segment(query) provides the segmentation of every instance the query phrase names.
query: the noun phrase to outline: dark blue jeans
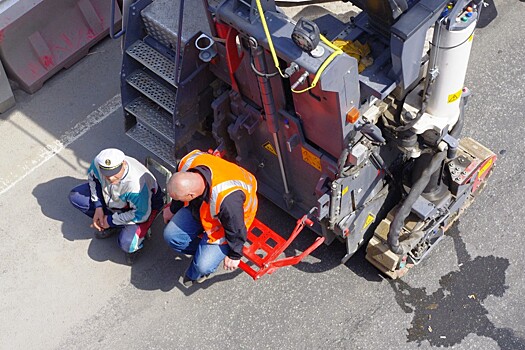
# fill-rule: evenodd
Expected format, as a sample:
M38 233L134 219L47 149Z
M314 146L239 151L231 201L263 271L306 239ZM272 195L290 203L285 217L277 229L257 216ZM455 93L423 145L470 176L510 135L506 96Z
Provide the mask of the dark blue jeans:
M216 244L208 244L206 234L203 234L203 228L200 222L197 222L192 215L191 210L187 208L181 208L173 217L164 230L164 239L172 249L180 253L194 255L193 261L185 275L192 280L196 280L201 277L214 272L227 255L229 251L229 246L225 244L220 245Z
M159 210L152 210L152 213L146 222L138 224L133 224L117 226L120 230L118 241L119 245L124 252L131 253L141 249L148 230L157 214ZM89 217L93 218L95 211L95 207L90 198L90 190L88 182L75 187L70 193L69 198L71 204ZM103 210L106 215L113 215L112 211L106 207L105 203L103 201ZM99 189L97 185L97 190L99 198L103 198L100 187Z

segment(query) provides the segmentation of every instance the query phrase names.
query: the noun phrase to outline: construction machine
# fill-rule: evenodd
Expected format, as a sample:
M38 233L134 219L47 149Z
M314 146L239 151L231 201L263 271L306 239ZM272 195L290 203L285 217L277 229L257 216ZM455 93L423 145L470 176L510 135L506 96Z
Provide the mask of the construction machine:
M124 29L121 92L127 134L152 152L168 170L174 170L180 157L195 148L207 149L246 168L257 177L259 193L296 218L299 223L290 237L283 238L258 221L249 231L242 268L255 279L280 267L296 263L322 243L329 244L336 240L346 243L347 253L342 259L343 264L362 246L366 245L366 259L384 274L392 278L399 278L425 258L452 224L482 189L495 164L496 155L472 138L460 138L470 91L464 85L474 34L483 4L481 0L358 0L351 2L360 10L346 22L329 13L318 18L289 19L274 0L140 0L123 4ZM299 256L280 258L281 254L306 225L320 237Z

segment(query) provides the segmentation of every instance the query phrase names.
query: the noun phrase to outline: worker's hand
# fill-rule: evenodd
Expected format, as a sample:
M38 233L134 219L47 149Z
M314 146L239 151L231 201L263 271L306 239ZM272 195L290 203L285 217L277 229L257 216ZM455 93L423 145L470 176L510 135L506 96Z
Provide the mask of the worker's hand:
M233 271L233 270L237 269L240 262L240 258L239 260L234 260L226 256L224 260L224 269L227 270Z
M104 229L108 229L110 226L108 220L108 216L106 215L104 215L102 223L102 228Z
M170 208L170 206L168 205L164 207L163 212L163 219L165 224L168 224L171 219L172 219L174 215L171 211Z
M95 211L93 218L93 222L91 226L95 228L99 231L103 231L104 212L102 207L98 207L100 208L96 208Z

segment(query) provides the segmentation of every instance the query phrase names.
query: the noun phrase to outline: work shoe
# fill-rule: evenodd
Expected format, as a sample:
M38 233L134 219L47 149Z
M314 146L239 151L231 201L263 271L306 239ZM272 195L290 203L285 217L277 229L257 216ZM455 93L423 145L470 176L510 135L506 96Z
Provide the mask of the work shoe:
M99 239L105 239L117 233L119 233L120 229L120 228L115 227L111 227L102 231L95 231L95 237Z
M199 277L197 280L193 280L188 277L189 276L184 275L182 283L184 286L188 288L192 286L193 284L198 283L202 283L209 278L210 274Z
M137 251L130 253L125 253L126 263L126 264L131 265L135 262L139 255L141 251L142 250L137 250Z

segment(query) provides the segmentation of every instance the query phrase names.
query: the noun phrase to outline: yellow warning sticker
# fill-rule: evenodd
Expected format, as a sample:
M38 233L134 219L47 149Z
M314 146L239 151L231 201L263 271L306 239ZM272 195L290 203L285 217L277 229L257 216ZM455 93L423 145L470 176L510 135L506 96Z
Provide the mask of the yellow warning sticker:
M375 221L375 216L373 214L369 213L369 215L368 215L364 224L362 230L366 229L369 225Z
M487 170L491 167L493 162L493 158L491 158L480 170L478 174L478 179L480 179Z
M274 148L270 142L268 141L261 146L271 153L276 156L277 156L277 154Z
M349 188L348 187L347 185L342 191L342 196L343 196L347 193Z
M450 94L448 97L448 103L452 103L456 101L460 98L462 93L462 89L460 89L460 90L453 94Z
M468 41L472 41L473 39L474 34L472 34L468 39Z
M319 157L318 157L314 154L303 147L301 147L302 149L302 154L303 160L318 170L321 171L321 162Z

